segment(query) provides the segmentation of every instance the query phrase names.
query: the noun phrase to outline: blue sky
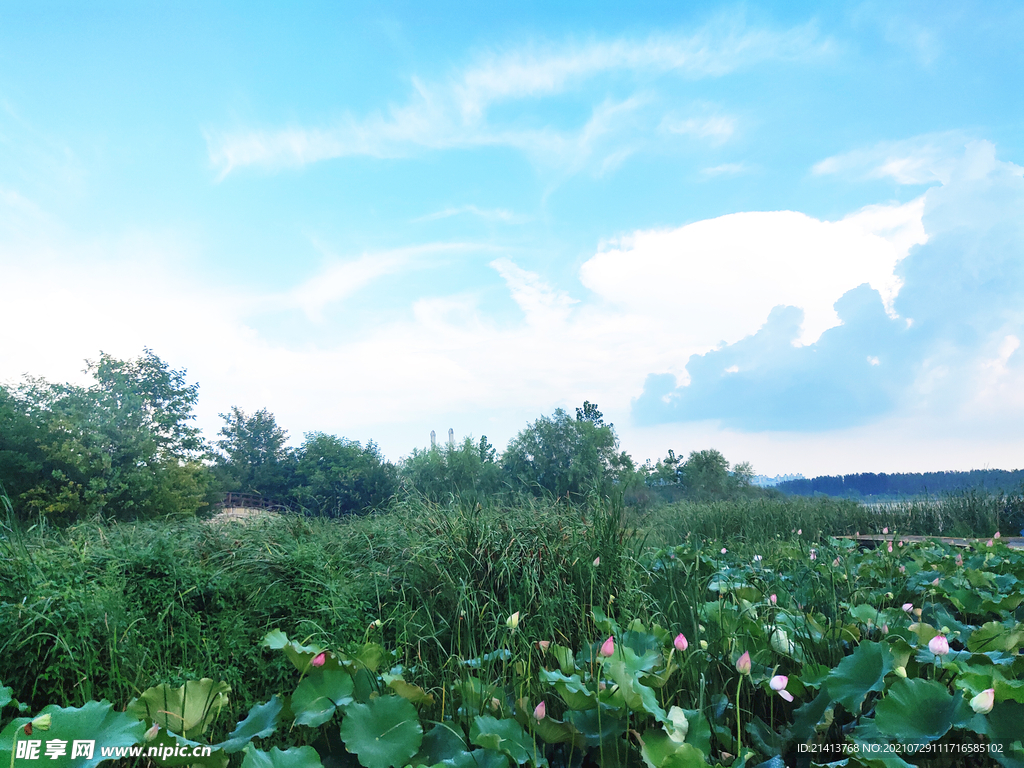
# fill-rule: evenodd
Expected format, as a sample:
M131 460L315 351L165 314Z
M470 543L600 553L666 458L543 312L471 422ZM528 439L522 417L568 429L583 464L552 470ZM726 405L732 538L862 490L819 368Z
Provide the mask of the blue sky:
M7 321L0 326L0 378L12 384L26 373L67 381L101 350L129 357L146 345L201 384L199 422L212 437L229 407L269 408L296 439L315 429L379 443L392 460L426 444L430 430L488 436L499 448L531 419L592 400L615 423L624 447L640 460L713 446L767 474L1024 467L1024 103L1017 97L1024 64L1024 7L1017 3L679 4L440 4L75 3L0 2L0 282Z

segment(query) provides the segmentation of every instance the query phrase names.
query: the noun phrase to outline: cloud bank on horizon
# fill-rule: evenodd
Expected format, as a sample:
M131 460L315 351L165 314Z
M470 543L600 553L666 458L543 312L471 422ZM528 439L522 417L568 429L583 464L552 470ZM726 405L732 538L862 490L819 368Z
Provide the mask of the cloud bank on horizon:
M1023 59L1024 13L1012 5L938 5L918 14L853 3L828 13L816 8L755 17L725 6L708 15L680 11L676 19L599 7L585 29L569 13L525 8L512 28L482 10L453 20L369 5L335 17L304 9L287 17L235 8L184 10L172 20L141 9L119 18L82 13L77 30L57 40L39 13L9 14L0 46L28 64L0 81L0 279L6 321L0 329L0 380L15 384L23 373L70 380L100 350L127 357L147 346L201 384L199 423L212 436L229 407L269 408L294 437L315 429L378 442L393 459L425 444L430 429L487 435L499 446L541 413L591 400L615 422L626 449L641 459L713 445L765 472L899 471L1024 465L1024 106L1006 97ZM57 49L83 63L78 71L51 65Z

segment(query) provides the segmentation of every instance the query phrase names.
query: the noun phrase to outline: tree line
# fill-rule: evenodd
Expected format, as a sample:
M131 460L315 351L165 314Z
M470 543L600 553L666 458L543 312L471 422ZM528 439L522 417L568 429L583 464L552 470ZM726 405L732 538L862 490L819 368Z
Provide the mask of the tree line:
M780 483L775 487L784 494L810 496L818 494L841 497L882 497L891 498L927 495L940 495L973 489L990 493L1009 492L1024 486L1024 470L1002 470L988 469L983 470L912 473L864 473L836 476L821 476L809 479L799 479Z
M0 386L0 488L19 515L66 523L95 516L130 519L169 515L193 515L213 505L227 491L255 494L296 510L330 517L382 508L403 494L415 494L437 502L454 496L471 502L520 494L545 495L577 501L590 495L620 493L640 504L660 500L725 498L765 493L749 484L754 472L747 463L732 467L718 450L693 451L686 460L670 450L664 459L639 465L621 448L615 431L594 403L586 402L572 415L561 409L526 426L500 454L484 437L416 450L397 464L387 460L373 441L366 444L318 431L307 433L299 447L288 446L288 434L265 408L250 414L235 406L221 416L225 424L211 443L194 424L199 387L147 349L136 359L120 360L104 353L85 367L93 382L87 386L54 383L28 376L19 386Z

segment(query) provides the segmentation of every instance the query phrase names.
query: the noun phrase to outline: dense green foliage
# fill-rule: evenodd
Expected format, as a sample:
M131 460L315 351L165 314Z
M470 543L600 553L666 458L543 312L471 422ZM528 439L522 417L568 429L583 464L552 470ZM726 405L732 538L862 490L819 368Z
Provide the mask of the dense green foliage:
M412 453L402 464L401 475L408 489L434 503L458 496L470 504L501 494L508 486L501 468L496 459L496 452L484 436L477 442L467 436L459 446L450 445L424 450L414 449Z
M509 444L501 459L503 468L511 480L535 494L577 500L592 493L607 493L613 484L628 478L633 469L633 462L625 452L618 452L618 441L612 425L604 423L602 415L595 405L586 401L574 419L562 409L557 409L552 417L541 417L518 434Z
M189 515L206 506L209 474L201 462L204 446L198 430L191 424L199 388L186 384L183 372L171 369L148 350L136 360L121 361L104 354L86 367L94 382L88 387L54 384L31 378L15 390L0 388L0 476L18 510L28 516L41 515L58 522L67 522L97 514L124 519L162 515Z
M1024 672L1024 557L994 541L963 552L937 544L902 545L865 552L828 537L874 523L910 534L993 524L995 508L933 505L868 510L847 501L762 499L668 506L642 518L616 504L568 505L543 501L516 506L402 503L388 513L333 520L284 515L222 524L193 520L4 529L0 545L0 624L13 629L0 640L0 681L30 710L24 718L8 708L0 747L47 703L56 723L101 717L112 735L136 744L150 723L162 726L157 738L212 743L219 752L210 767L235 754L249 765L285 754L312 766L353 753L369 768L414 765L575 766L584 755L602 765L652 765L755 764L776 755L795 761L798 745L861 745L849 764L870 765L866 744L935 744L977 750L1000 744L1003 765L1020 765ZM968 702L994 690L990 712L977 714ZM935 655L928 642L944 634L953 652ZM974 751L966 765L992 764L992 754ZM163 712L192 712L180 728ZM751 655L750 675L736 671L744 651ZM96 710L101 697L128 711ZM195 710L185 702L193 693L207 703ZM768 684L778 674L787 678L778 690Z
M365 444L320 432L307 433L301 446L289 447L288 434L266 408L249 413L238 407L230 409L212 447L191 424L199 388L148 350L136 360L121 361L106 355L87 366L96 383L86 388L31 379L13 390L0 385L0 481L7 484L18 516L66 524L96 516L125 519L191 515L211 507L218 497L229 492L261 497L261 502L331 517L380 509L413 495L435 503L457 498L465 502L513 503L521 494L579 502L590 496L623 495L630 504L643 507L660 501L726 499L767 495L749 484L752 474L748 465L731 466L716 450L694 451L684 463L670 450L665 461L637 466L628 454L620 451L617 436L596 405L586 401L573 418L561 409L524 427L500 455L485 437L412 452L399 466L387 461L373 442Z

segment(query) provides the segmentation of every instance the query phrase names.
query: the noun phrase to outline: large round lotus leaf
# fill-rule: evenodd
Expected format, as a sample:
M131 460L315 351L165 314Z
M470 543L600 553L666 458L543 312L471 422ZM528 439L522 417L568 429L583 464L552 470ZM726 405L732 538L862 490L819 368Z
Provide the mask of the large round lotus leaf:
M348 673L340 670L316 670L301 682L292 696L291 705L296 724L316 727L328 721L334 714L336 708L353 702L353 679Z
M649 728L644 734L643 739L642 756L646 764L651 768L702 768L705 764L703 753L691 744L685 743L680 744L672 740L664 730Z
M965 722L973 713L964 700L961 692L951 695L943 684L933 680L913 679L898 679L891 687L887 695L877 703L875 722L879 731L902 742L930 742L942 738L955 724Z
M242 768L322 768L322 763L316 750L309 746L293 747L283 751L276 747L272 748L269 752L264 752L249 746L245 751L245 757L242 763Z
M92 768L103 760L100 747L127 747L141 742L147 724L130 714L114 711L110 702L89 701L82 708L64 708L54 705L47 706L39 713L51 715L51 728L43 733L39 728L31 738L42 742L37 759L11 760L14 735L17 730L19 742L28 738L19 728L30 722L32 718L17 718L9 723L0 734L0 766L14 765L18 768L44 765L48 768ZM66 742L66 753L54 759L45 756L46 741L57 740ZM76 741L93 742L93 750L91 756L82 755L72 758Z
M149 688L129 704L126 711L139 718L145 718L171 732L184 735L187 739L196 739L205 732L221 710L227 704L230 687L225 681L216 682L208 677L200 680L190 680L177 689L166 683Z
M1024 640L1024 626L1018 624L1014 627L1007 627L1000 623L993 621L985 624L971 633L967 643L968 649L973 652L983 652L994 651L1015 652Z
M432 766L442 762L455 759L467 752L467 746L461 732L449 724L441 722L437 724L423 737L419 754L411 763Z
M348 751L356 754L361 765L367 768L387 768L391 766L405 766L420 748L423 736L416 708L406 700L397 696L383 696L364 703L351 704L347 709L341 725L340 734Z
M159 756L147 756L146 761L162 768L182 768L186 766L190 768L228 768L229 758L221 745L213 745L211 754L206 756L190 754L197 748L201 749L206 745L162 729L153 740L145 743L146 750L152 749L161 751ZM181 750L181 754L176 754L177 750ZM249 745L247 741L243 746Z
M893 657L887 645L873 642L862 642L851 655L845 658L833 671L827 679L825 685L831 699L840 703L852 714L859 714L862 703L869 692L882 690L884 686L884 676L893 669Z
M484 748L498 751L508 755L516 764L522 764L529 761L534 752L534 741L523 729L519 723L511 719L498 719L488 716L476 716L470 729L470 740L475 744Z
M215 746L215 749L220 749L229 754L242 750L252 739L267 737L276 731L283 706L282 696L276 695L267 703L253 705L246 718L230 733L225 741Z

